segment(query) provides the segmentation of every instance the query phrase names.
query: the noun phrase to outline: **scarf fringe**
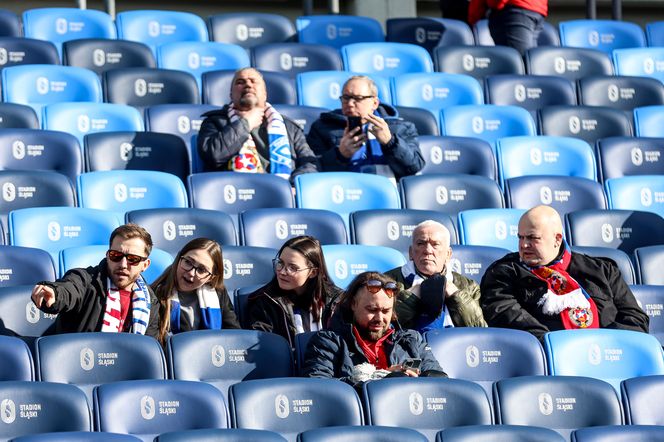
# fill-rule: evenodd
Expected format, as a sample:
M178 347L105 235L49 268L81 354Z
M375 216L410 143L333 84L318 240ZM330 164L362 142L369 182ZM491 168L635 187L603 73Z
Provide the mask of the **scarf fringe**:
M559 314L567 309L584 308L590 308L590 303L580 288L563 295L557 295L550 290L538 301L538 306L542 307L542 312L547 315L554 315Z

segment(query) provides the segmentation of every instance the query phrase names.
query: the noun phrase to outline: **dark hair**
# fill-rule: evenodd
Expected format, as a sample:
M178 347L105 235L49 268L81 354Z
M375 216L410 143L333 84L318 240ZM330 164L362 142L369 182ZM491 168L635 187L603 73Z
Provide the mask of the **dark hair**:
M176 287L177 273L177 268L182 256L192 250L205 250L209 255L213 262L212 274L209 280L204 284L220 291L224 289L223 276L223 259L222 250L220 246L217 242L207 238L197 238L190 241L179 251L174 260L153 283L151 286L160 304L159 309L159 330L158 339L163 345L170 327L170 320L171 306L170 297Z
M150 233L142 227L136 224L129 223L120 226L112 231L109 241L109 248L111 247L112 243L116 236L119 236L126 240L136 238L142 239L145 245L146 256L149 256L152 250L153 244Z
M351 281L342 295L337 308L339 308L346 312L352 311L352 306L361 288L370 280L376 280L380 281L384 284L390 282L396 283L392 278L382 273L373 271L368 271L359 274ZM397 320L395 305L397 295L396 294L392 297L393 305L392 321Z

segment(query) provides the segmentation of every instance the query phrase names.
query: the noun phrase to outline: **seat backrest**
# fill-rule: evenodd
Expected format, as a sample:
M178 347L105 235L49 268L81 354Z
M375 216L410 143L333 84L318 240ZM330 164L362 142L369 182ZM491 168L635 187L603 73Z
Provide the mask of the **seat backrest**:
M618 267L624 280L628 284L636 284L638 280L635 270L629 255L621 250L608 247L576 246L570 246L573 253L582 253L592 257L607 258L613 260Z
M297 29L298 39L299 43L321 44L331 46L338 49L347 44L365 42L383 42L385 39L381 24L375 19L370 17L349 15L333 15L313 15L297 17L295 24Z
M63 44L63 64L89 69L100 75L109 69L135 67L152 68L156 67L155 57L150 48L146 45L140 42L110 39L98 39L92 38L68 41Z
M559 23L559 27L561 42L562 46L576 47L598 49L610 54L612 50L623 48L642 47L646 46L646 42L644 33L641 27L637 24L624 21L606 20L594 20L577 20L563 21Z
M96 430L133 434L144 440L151 440L161 433L179 430L228 427L227 408L224 395L211 385L201 382L174 380L132 380L102 384L94 389L93 396Z
M538 111L538 123L541 135L561 136L579 138L593 145L599 139L614 136L632 136L632 127L631 120L624 111L610 107L592 106L575 106L560 105L544 107Z
M320 70L341 70L343 66L339 51L334 48L325 45L298 43L269 43L253 47L250 54L251 60L251 65L260 70L280 72L294 78L301 72Z
M664 131L663 127L664 121L663 113L664 109L664 105L657 106L647 106L634 109L634 132L636 137L664 137Z
M664 286L660 285L655 285L639 284L637 285L631 285L630 288L639 305L648 316L650 321L648 330L649 334L653 336L664 346Z
M664 31L664 21L657 21L657 22L646 23L645 29L648 46L653 47L664 46L664 34L661 32Z
M12 439L12 442L102 442L106 441L111 442L140 442L140 439L131 435L125 434L102 432L78 431L64 431L66 432L44 433L20 437Z
M3 68L16 65L29 64L60 64L60 58L56 46L49 41L20 37L0 37L0 64Z
M432 441L437 432L448 427L471 425L487 425L492 423L492 415L488 399L483 389L473 382L457 379L432 377L415 379L406 377L383 379L379 382L366 382L363 386L365 415L369 424L411 428L424 434Z
M4 9L0 9L0 35L4 37L21 37L21 23L19 17L14 13L8 10Z
M603 181L612 178L618 178L628 175L659 175L664 174L664 138L612 137L596 140L596 154L600 175Z
M7 287L19 285L35 284L40 281L49 280L54 280L56 274L53 261L49 253L41 249L26 247L3 245L0 248L0 273L2 276L0 279L0 287Z
M312 125L319 117L321 113L328 112L330 109L309 106L305 106L284 104L278 104L274 106L275 110L281 114L282 116L290 119L298 125L303 131L305 135L307 135Z
M407 73L424 72L434 72L433 63L429 54L424 48L413 44L388 42L375 43L355 43L347 45L341 48L341 54L345 70L383 76L396 76Z
M660 175L639 175L637 176L627 176L605 180L604 186L606 193L609 208L616 209L622 209L646 211L655 213L664 218L664 199L659 196L663 194L664 190L664 176Z
M178 431L163 433L155 438L155 442L209 442L213 441L226 442L242 442L250 440L257 442L287 442L285 438L275 432L267 430L237 429L206 429Z
M305 431L298 435L297 442L340 442L346 440L352 440L358 442L389 441L416 442L425 442L429 440L421 433L413 429L396 427L367 425L368 426L347 426L318 428Z
M140 108L160 104L197 104L201 102L199 89L196 80L192 74L178 70L147 68L120 68L107 71L103 73L104 98L106 102L129 105Z
M483 425L481 426L469 426L450 428L440 431L437 435L436 442L474 442L480 440L490 440L496 442L526 442L530 441L547 442L563 442L567 440L558 433L550 429L541 427L516 425Z
M282 15L271 13L246 12L226 13L213 15L206 18L211 41L236 44L248 49L261 44L285 42L295 40L296 30L290 19Z
M434 49L433 58L437 72L445 72L469 75L477 79L481 80L490 75L503 74L511 74L520 75L525 73L522 57L516 49L505 46L439 46Z
M577 102L575 88L572 82L564 77L549 75L516 75L505 74L501 75L491 75L485 78L486 103L501 105L514 105L522 107L530 111L535 111L541 108L552 105L576 105Z
M435 136L419 135L418 140L421 153L426 162L420 173L425 174L445 173L479 175L492 179L496 179L496 163L491 145L482 139L471 137Z
M429 110L415 107L395 106L398 112L400 117L407 121L412 122L415 126L419 135L426 136L424 135L435 136L440 135L440 131L438 117L433 115Z
M31 298L31 293L35 283L29 285L9 286L0 287L0 334L14 336L19 336L25 339L29 342L36 337L53 333L55 329L55 320L58 315L45 313L37 309ZM54 277L47 280L54 280Z
M150 232L154 246L166 251L175 256L192 238L201 237L212 239L222 246L237 245L237 236L232 218L227 214L220 211L190 208L156 208L130 211L126 213L126 222L135 223L140 225Z
M458 213L458 224L460 244L499 247L513 251L518 251L518 224L521 217L525 212L525 209L500 208L498 209L477 209L465 210Z
M229 330L201 330L173 335L168 342L168 353L170 374L173 379L200 381L211 384L226 394L230 385L252 379L259 379L289 377L293 375L292 351L290 345L284 337L276 334L252 330Z
M25 105L13 103L0 103L0 129L11 128L38 129L40 125L35 111L32 107Z
M228 103L235 70L225 70L224 69L206 72L202 74L202 97L203 103L220 107ZM293 79L283 72L261 71L268 93L268 101L272 104L296 104L296 99L297 95Z
M19 338L12 336L4 336L0 335L0 356L3 362L0 366L0 381L34 381L35 379L32 354L27 344Z
M303 370L307 346L311 338L319 332L315 331L311 331L309 332L297 333L294 338L294 347L293 345L294 357L295 369L297 374L300 375L305 371Z
M296 208L290 209L267 208L265 209L253 209L241 212L239 220L241 244L251 246L279 248L285 241L293 237L303 235L309 235L318 239L321 244L345 244L349 241L344 221L339 214L326 210Z
M664 376L660 375L644 376L628 379L622 382L621 389L625 414L627 423L634 425L664 425L664 416L659 407L653 406L664 393Z
M402 253L397 250L382 246L372 246L352 244L348 245L322 245L323 253L330 276L335 285L344 290L357 274L367 271L374 271L382 273L397 267L400 267L406 263L406 259Z
M255 286L265 284L273 278L274 274L272 260L277 254L277 249L259 247L243 246L227 246L223 248L224 278L224 284L230 294L236 289L242 287Z
M453 252L450 263L452 270L475 281L476 283L480 283L486 269L494 262L503 257L512 251L503 248L487 246L463 245L457 245L453 247Z
M581 428L571 433L571 442L626 442L638 440L656 440L664 438L664 427L660 426L646 425L626 425L622 426L615 425L611 426L606 426L586 428Z
M531 75L554 75L563 77L573 81L592 75L612 75L614 72L613 65L608 54L599 50L595 49L564 47L536 47L526 51L524 59L527 73Z
M337 71L330 70L326 71L312 71L299 73L296 77L297 99L297 104L307 106L320 107L330 109L335 109L340 108L340 98L344 84L348 78L354 75L363 75L347 71ZM393 104L390 86L390 82L388 78L379 76L373 76L372 78L378 89L378 97L381 103Z
M388 18L386 21L386 41L414 44L421 46L431 54L436 46L469 45L474 45L475 43L472 31L465 21L446 18L424 17L410 17L408 18Z
M616 76L590 76L582 78L577 81L577 88L580 104L588 106L606 106L630 112L637 107L664 104L664 85L660 80L653 78L645 78L634 76L625 76L636 74L617 72ZM664 63L664 50L662 63Z
M264 379L245 381L231 386L229 390L229 402L233 427L240 428L266 429L277 432L289 440L295 440L296 434L314 428L344 425L363 425L362 407L358 395L350 385L335 379L294 378Z
M636 271L639 277L639 282L642 284L649 284L664 285L664 278L660 270L661 268L661 261L664 256L664 246L660 245L654 245L656 246L639 247L634 250L634 254Z

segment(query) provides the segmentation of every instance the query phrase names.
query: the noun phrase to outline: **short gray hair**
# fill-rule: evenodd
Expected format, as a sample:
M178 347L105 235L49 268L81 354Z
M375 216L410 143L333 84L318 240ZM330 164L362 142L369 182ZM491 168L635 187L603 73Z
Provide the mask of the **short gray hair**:
M349 82L354 81L364 81L368 84L371 94L376 97L378 96L378 89L375 82L369 76L363 75L354 75L349 77L344 84L342 89L344 89Z

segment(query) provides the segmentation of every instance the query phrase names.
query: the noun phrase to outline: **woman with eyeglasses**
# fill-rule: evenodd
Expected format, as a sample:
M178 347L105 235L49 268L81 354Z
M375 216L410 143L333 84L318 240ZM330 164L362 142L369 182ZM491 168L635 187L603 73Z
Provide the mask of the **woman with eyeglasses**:
M317 239L310 236L298 236L290 239L284 243L273 262L275 275L269 283L249 295L247 308L250 327L256 330L266 331L278 334L286 338L294 348L294 334L323 329L334 301L342 291L334 285L327 271L320 243Z
M217 242L206 238L196 238L187 243L178 253L174 261L151 286L159 302L158 306L159 316L158 330L154 334L163 346L168 335L193 330L204 329L241 328L234 312L230 298L223 284L223 264L221 247Z

